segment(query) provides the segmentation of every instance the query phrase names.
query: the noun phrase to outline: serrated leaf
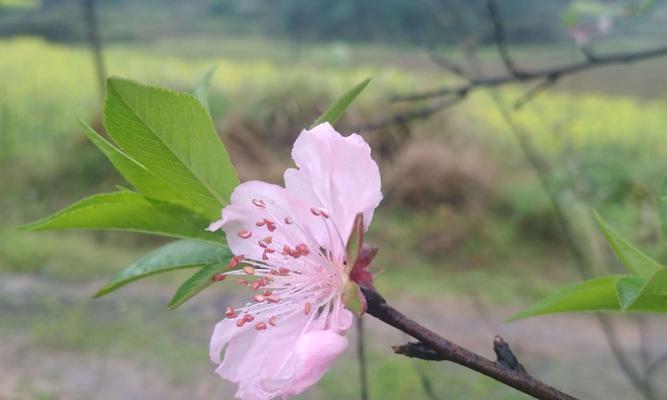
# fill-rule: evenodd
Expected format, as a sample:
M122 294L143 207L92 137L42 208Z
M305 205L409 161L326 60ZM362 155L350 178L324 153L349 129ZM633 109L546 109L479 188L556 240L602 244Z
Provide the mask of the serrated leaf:
M210 116L209 93L210 84L213 74L215 73L217 66L211 66L205 73L200 80L194 87L191 91L192 95L197 98L197 99L207 111Z
M88 137L105 155L123 177L137 190L149 197L181 204L187 203L187 200L176 191L172 189L163 181L140 164L107 141L101 136L91 127L80 119L79 121L84 128L85 133Z
M138 193L122 191L118 192L95 195L82 200L54 214L22 227L27 230L72 229L88 229L119 230L139 232L179 238L191 238L220 244L223 236L205 230L209 223L206 218L180 206L147 198Z
M105 104L104 122L108 133L123 151L188 199L190 206L210 220L218 218L221 207L227 204L231 191L240 183L226 151L215 130L210 115L193 95L142 85L133 81L111 77L107 81L107 94Z
M620 311L619 303L617 298L616 283L625 276L619 275L613 275L592 279L587 281L563 288L539 302L528 308L510 317L510 321L516 320L539 315L568 312L581 311Z
M324 122L327 122L333 125L355 99L368 85L372 78L368 78L355 86L347 92L341 97L331 106L313 123L312 127Z
M595 218L599 226L615 254L628 270L632 273L643 276L647 276L661 269L662 265L646 255L624 239L617 233L596 213L594 213Z
M205 289L213 283L213 276L228 269L226 262L225 264L217 264L209 265L201 269L193 275L181 285L169 303L169 309L172 310L178 307Z
M182 240L169 243L148 254L116 275L101 289L96 293L95 297L103 296L129 283L156 274L186 268L201 267L219 263L226 263L233 256L227 246L187 240Z

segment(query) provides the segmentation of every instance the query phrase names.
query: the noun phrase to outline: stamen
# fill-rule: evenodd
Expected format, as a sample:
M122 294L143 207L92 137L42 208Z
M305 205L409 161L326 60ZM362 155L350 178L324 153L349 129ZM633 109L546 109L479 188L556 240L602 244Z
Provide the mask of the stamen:
M233 268L237 267L240 262L244 260L245 256L243 255L237 255L232 258L228 264L229 268Z
M262 330L266 330L267 328L266 324L264 322L260 322L255 325L255 327L256 329L261 331Z
M302 243L296 246L296 250L301 254L305 256L309 254L310 251L309 250L307 246L307 245Z
M243 267L243 272L247 274L248 275L254 275L255 273L255 268L251 266L247 265Z
M266 297L265 300L269 303L277 303L281 300L280 299L273 297Z
M252 232L247 230L242 230L244 231L239 231L237 234L240 238L245 239L247 239L251 237L252 236Z
M211 279L217 282L225 280L226 276L226 275L219 273L217 273L213 275Z
M264 201L260 199L252 199L252 203L256 206L260 208L265 208L266 205Z
M310 303L306 303L304 306L304 311L305 315L308 315L311 311L311 307L312 307Z

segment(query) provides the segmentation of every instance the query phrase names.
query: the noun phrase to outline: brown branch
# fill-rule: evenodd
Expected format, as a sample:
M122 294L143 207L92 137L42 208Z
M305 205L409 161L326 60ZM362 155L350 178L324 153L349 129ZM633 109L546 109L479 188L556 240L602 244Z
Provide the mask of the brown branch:
M455 87L449 86L410 95L401 96L397 96L392 99L394 101L412 101L423 100L455 94L466 94L476 89L484 87L496 87L509 84L525 82L544 79L550 76L555 80L561 79L565 76L583 72L592 69L608 66L622 64L627 64L643 60L667 56L667 46L642 51L614 53L596 57L594 60L588 60L557 67L531 71L522 71L520 75L514 75L510 74L494 77L474 79L465 84Z
M367 303L367 313L413 337L432 349L445 361L450 361L478 372L495 380L538 399L553 400L571 400L575 398L556 389L519 370L509 368L498 363L494 362L443 338L427 328L417 323L389 305L383 297L376 292L363 288Z
M365 125L359 126L353 129L353 131L360 132L366 132L381 129L389 126L405 124L412 121L426 119L432 116L433 114L451 107L463 100L464 96L454 96L452 97L448 97L431 105L425 106L404 112L392 115L385 119L376 122L372 122Z
M496 2L492 0L487 0L487 7L488 13L494 28L494 38L498 53L507 70L513 77L518 77L524 74L517 68L510 55L506 40L506 33L503 21L500 15Z

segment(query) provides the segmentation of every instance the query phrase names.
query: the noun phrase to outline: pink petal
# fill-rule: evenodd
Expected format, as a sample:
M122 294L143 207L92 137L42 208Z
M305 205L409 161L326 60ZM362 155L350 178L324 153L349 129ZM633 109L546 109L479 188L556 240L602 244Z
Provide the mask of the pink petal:
M360 135L354 134L343 138L329 123L323 123L308 131L304 130L293 145L292 156L298 168L285 171L285 185L290 194L303 199L314 207L319 207L325 209L338 228L343 238L347 239L357 212L363 212L366 230L372 219L373 212L382 199L380 176L378 166L372 158L370 148Z
M308 388L319 381L322 376L330 367L337 357L341 355L347 347L348 343L347 339L343 336L331 330L322 330L307 333L300 339L296 346L296 354L300 361L301 365L296 375L290 383L284 390L283 395L297 395L302 393Z

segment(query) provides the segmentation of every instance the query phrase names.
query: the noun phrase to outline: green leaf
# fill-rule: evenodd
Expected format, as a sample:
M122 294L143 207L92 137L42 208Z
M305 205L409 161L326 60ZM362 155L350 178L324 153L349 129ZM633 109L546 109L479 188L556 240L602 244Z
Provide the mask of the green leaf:
M347 264L345 273L349 273L355 265L362 247L364 238L364 226L363 213L358 213L354 218L352 230L348 239L346 247L346 260Z
M367 305L365 297L362 292L360 288L356 283L352 281L348 281L345 285L343 289L342 300L346 307L351 311L357 315L360 316L366 311Z
M193 275L181 285L169 303L169 309L172 310L178 307L205 289L213 283L213 276L227 269L227 263L223 264L215 264L204 267Z
M616 284L617 295L619 304L622 310L626 310L637 298L641 290L648 280L640 276L627 276L618 280Z
M187 200L176 191L172 189L163 181L137 162L107 141L101 136L91 127L83 121L79 120L87 136L105 155L124 178L138 190L149 197L181 204L187 204Z
M207 219L185 208L172 204L147 198L135 192L118 192L95 195L82 200L54 214L22 227L27 230L72 229L104 229L132 231L181 238L191 238L220 244L223 236L205 230L209 223Z
M539 315L577 311L619 311L619 303L617 299L616 283L624 276L618 275L614 275L592 279L581 283L563 288L527 309L513 315L508 319L511 321Z
M192 95L197 98L197 99L207 111L210 115L209 92L210 84L212 77L216 70L217 66L211 66L202 77L198 83L194 87L191 91Z
M153 275L178 269L207 266L218 263L227 263L232 256L230 251L226 246L186 240L172 242L161 247L145 256L113 277L105 286L96 293L94 297L99 297L109 293L133 281Z
M629 271L635 274L645 276L649 275L661 269L662 265L646 255L633 246L619 235L610 227L606 223L597 213L593 213L599 226L616 255Z
M371 80L371 78L368 78L355 86L347 92L341 97L314 122L312 126L313 127L324 122L328 122L333 125L339 118L357 96L364 90Z
M649 279L641 278L643 282L636 279L632 284L628 284L628 281L624 282L627 287L623 288L627 291L622 299L619 289L619 299L623 310L631 311L652 312L658 312L663 313L667 312L667 269L663 269L653 274Z
M123 151L188 199L190 206L211 220L218 218L221 207L227 204L230 194L239 182L224 146L217 135L210 117L199 101L191 95L143 85L124 79L110 77L107 81L107 94L105 104L104 123L109 134Z

